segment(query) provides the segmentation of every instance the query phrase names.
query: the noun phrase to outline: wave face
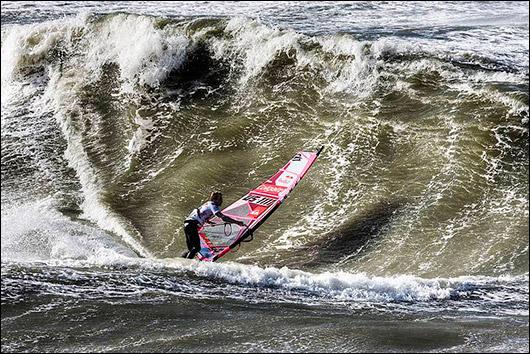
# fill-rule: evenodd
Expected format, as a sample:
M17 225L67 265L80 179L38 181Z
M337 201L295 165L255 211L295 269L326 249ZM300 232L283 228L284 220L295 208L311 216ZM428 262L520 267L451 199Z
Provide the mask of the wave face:
M410 273L433 276L522 274L528 271L528 71L506 62L464 53L452 55L437 45L413 45L398 37L364 41L347 34L312 36L271 27L244 18L179 20L124 14L87 16L23 26L13 26L3 31L2 46L3 137L2 186L9 196L2 203L26 210L28 204L53 196L57 208L74 213L121 237L125 243L142 256L172 257L183 247L182 220L215 187L233 200L269 175L298 149L328 144L325 154L291 200L261 230L257 241L232 258L272 264L285 262L315 266L340 264L340 268L387 274ZM17 257L16 251L6 251L7 258ZM305 250L301 259L290 254Z
M32 3L2 2L2 130L1 180L2 194L2 308L22 302L26 293L90 302L106 298L155 303L198 297L209 304L223 298L235 308L238 301L276 305L285 303L344 310L404 313L446 311L511 315L528 317L528 150L528 4L464 3L411 4L377 3L305 3L288 8L278 4L227 3L216 7L209 3L159 3L155 9L140 3L53 2L42 9ZM327 145L318 162L280 209L258 231L254 240L216 264L198 266L175 260L185 248L182 220L214 190L222 190L228 204L271 175L300 149L313 149ZM301 341L287 347L264 340L263 345L246 349L308 350ZM51 349L12 342L1 347L10 350ZM484 349L455 340L446 350ZM520 342L501 339L503 350L521 349ZM117 345L99 348L104 351L137 348ZM428 350L398 346L378 350ZM36 313L55 309L39 302ZM371 346L348 349L373 350ZM413 302L413 311L404 310Z

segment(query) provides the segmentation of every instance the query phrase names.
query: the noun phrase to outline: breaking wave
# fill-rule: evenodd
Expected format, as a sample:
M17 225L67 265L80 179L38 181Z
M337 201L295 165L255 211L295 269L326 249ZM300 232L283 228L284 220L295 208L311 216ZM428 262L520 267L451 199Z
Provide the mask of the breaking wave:
M175 19L121 13L104 15L85 15L35 24L2 26L2 192L2 259L34 261L45 259L90 259L98 256L163 258L176 257L184 246L180 221L212 189L222 189L231 201L266 177L296 150L328 145L315 170L245 251L230 257L240 262L332 272L324 276L281 268L254 268L250 266L199 266L195 272L221 273L227 282L235 271L239 282L274 283L285 289L298 286L353 296L389 296L393 299L451 298L452 280L422 280L400 276L436 277L525 275L528 271L528 56L503 56L494 51L484 55L455 38L456 47L445 41L433 42L401 36L362 39L350 33L311 35L274 27L243 17L225 18ZM364 273L397 278L371 278Z

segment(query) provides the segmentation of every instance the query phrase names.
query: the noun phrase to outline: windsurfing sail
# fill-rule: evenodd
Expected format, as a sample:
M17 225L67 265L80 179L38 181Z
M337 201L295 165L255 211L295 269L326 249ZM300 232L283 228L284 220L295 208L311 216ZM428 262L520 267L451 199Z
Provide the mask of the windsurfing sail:
M270 178L229 206L222 210L223 214L237 220L243 221L247 226L240 226L236 224L226 223L216 216L209 221L213 224L206 224L199 229L201 249L198 255L200 260L213 262L229 252L250 236L281 204L307 172L323 149L323 147L316 152L299 152L282 168Z

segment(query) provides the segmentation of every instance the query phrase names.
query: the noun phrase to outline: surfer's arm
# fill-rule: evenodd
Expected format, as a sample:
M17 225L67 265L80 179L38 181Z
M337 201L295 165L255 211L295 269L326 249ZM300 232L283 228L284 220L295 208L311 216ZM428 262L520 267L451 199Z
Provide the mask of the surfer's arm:
M245 223L241 221L237 220L223 214L220 211L215 214L215 215L220 218L225 222L229 223L233 223L237 224L241 226L245 226Z

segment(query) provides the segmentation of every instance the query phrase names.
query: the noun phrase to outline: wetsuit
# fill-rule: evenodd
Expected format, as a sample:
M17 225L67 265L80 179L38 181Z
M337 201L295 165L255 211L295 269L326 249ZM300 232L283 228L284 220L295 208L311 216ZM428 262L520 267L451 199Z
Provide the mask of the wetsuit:
M183 256L184 258L193 259L200 250L200 239L198 233L198 229L209 219L220 211L219 207L214 203L212 201L208 201L199 208L193 210L187 218L184 223L184 230L186 237L186 241L188 249L188 252Z

